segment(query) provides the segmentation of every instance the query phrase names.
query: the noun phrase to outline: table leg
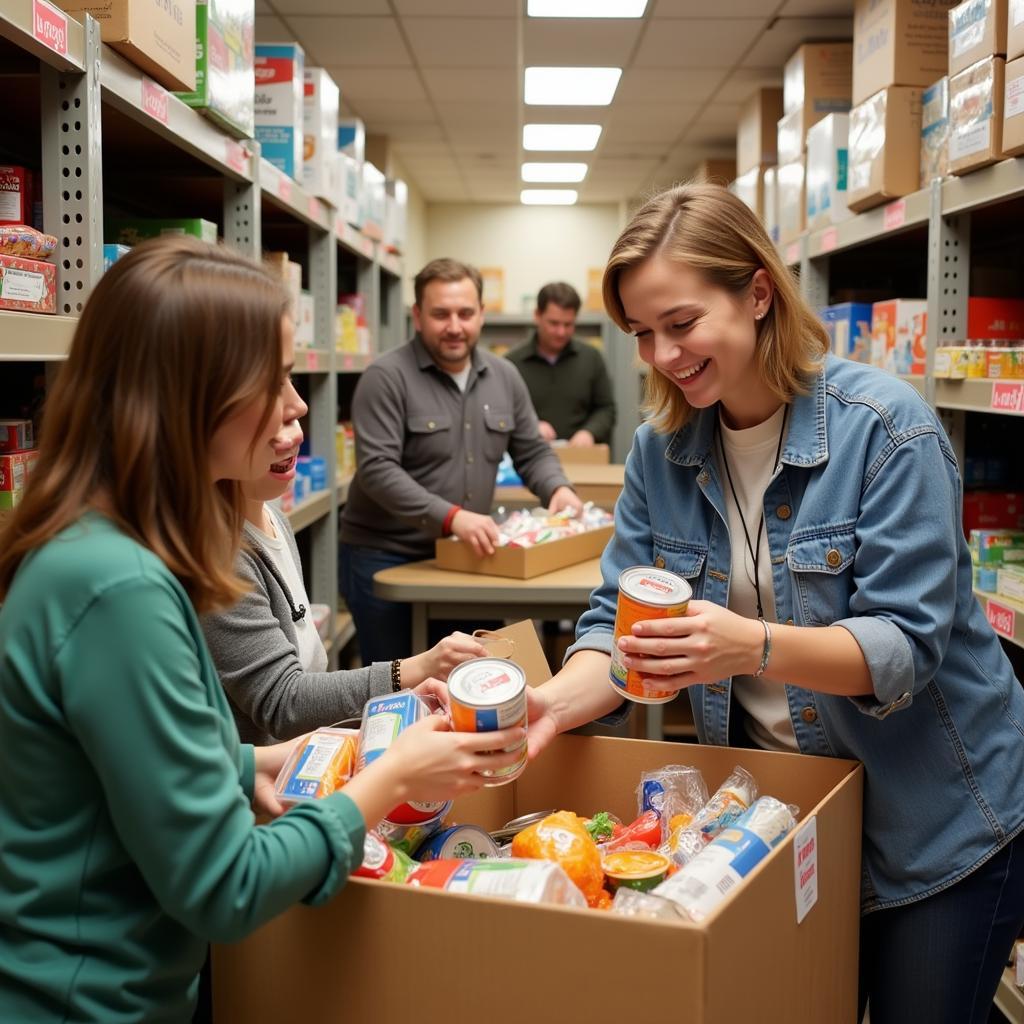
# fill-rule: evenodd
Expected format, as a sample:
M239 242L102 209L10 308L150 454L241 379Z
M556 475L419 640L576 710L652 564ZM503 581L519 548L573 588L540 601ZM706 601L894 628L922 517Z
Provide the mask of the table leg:
M412 607L412 646L413 654L418 654L428 649L428 610L425 602L413 602Z
M646 729L647 739L660 741L664 739L663 728L663 705L646 705Z

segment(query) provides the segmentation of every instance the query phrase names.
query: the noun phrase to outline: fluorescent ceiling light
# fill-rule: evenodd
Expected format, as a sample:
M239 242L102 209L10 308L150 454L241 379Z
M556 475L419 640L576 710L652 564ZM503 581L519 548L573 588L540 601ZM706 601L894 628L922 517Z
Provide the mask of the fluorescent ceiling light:
M643 16L648 0L528 0L528 17L574 18L639 18Z
M622 72L622 68L608 67L526 67L524 101L528 105L586 105L605 106L611 103Z
M589 151L595 149L602 130L601 124L525 124L523 130L523 148L530 151Z
M564 189L525 189L521 191L521 203L528 205L571 205L576 203L579 194L576 190Z
M589 166L585 163L527 162L522 164L521 173L522 181L540 183L546 182L561 183L570 183L581 182L585 177Z

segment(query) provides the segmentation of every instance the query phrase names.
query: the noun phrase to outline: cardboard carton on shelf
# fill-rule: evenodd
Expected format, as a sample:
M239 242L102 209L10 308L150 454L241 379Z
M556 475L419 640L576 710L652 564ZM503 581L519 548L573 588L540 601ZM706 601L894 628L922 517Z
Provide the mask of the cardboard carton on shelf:
M760 219L764 220L764 168L758 166L737 176L730 186L730 190L748 206Z
M1005 156L1018 156L1024 153L1024 57L1007 62L1005 69L1005 77L1002 148Z
M778 88L762 88L753 93L742 106L737 131L736 173L744 174L754 168L777 163L777 124L783 113L783 90Z
M950 171L955 175L962 175L999 161L1003 157L1002 138L1005 79L1005 60L1000 57L989 57L950 78L950 118L949 155Z
M871 361L872 323L872 303L844 302L819 309L819 315L824 323L832 344L832 350L835 355L857 361L867 363Z
M709 183L727 186L736 178L737 166L735 161L726 159L706 159L699 163L691 179L697 183Z
M923 299L892 299L872 304L872 327L871 364L897 374L921 374L925 373L927 316L927 302Z
M763 222L769 237L774 244L778 245L780 232L779 215L777 173L777 166L765 168L763 178Z
M806 167L805 158L799 161L779 166L776 171L777 193L779 212L779 244L786 244L799 238L806 226Z
M1007 36L1007 60L1010 61L1024 55L1024 0L1009 0Z
M798 110L784 115L778 122L777 135L777 152L780 166L800 160L804 155L806 148L806 130L803 124L802 111Z
M1008 0L964 0L948 12L949 26L948 75L953 76L979 61L991 56L1007 56L1007 38Z
M303 147L302 180L304 187L310 194L332 202L337 194L339 165L337 160L336 137L340 94L338 86L324 68L306 67L303 73Z
M296 42L283 43L258 43L255 48L255 131L263 157L292 179L301 182L303 178L304 128L304 51Z
M948 150L949 128L949 84L948 77L944 76L922 93L921 154L921 167L920 188L926 188L934 178L944 178L949 172Z
M0 254L0 309L45 314L56 314L57 300L56 266L52 263L23 257Z
M812 230L839 223L852 217L847 205L849 115L840 113L827 115L808 130L807 153L806 213L807 227Z
M789 136L799 140L800 150L784 155L781 147L783 141L780 134L778 158L779 164L798 160L805 144L807 133L812 126L831 113L847 113L852 105L852 77L853 43L848 41L806 43L800 46L787 61L784 70L784 110Z
M512 977L529 979L528 1000L540 1021L582 1020L581 993L593 992L594 979L609 950L625 951L640 963L653 949L672 972L672 1014L693 1024L751 1021L766 1024L854 1021L856 1013L863 768L850 761L695 745L686 747L686 762L699 768L713 790L738 763L754 773L761 791L800 807L800 824L701 925L627 918L598 911L538 905L354 879L324 908L292 907L241 942L215 947L213 957L214 1019L260 1024L317 1017L340 1005L351 1020L403 1020L409 1013L409 992L415 993L416 1016L425 1021L468 1019L484 1014L493 1024L522 1024L523 1000L495 995ZM636 788L641 771L680 762L679 744L563 734L510 785L483 790L458 800L448 820L496 829L524 812L563 807L587 815L606 809L629 821L636 813ZM642 984L620 979L600 986L601 1018L635 1020L646 998ZM471 971L460 972L457 984L438 983L452 971L452 955L469 941L501 955L476 957ZM394 984L396 935L429 935L401 965L402 985ZM804 915L801 902L801 875L810 866L817 881L817 896ZM806 850L814 828L815 859L797 865L796 845ZM751 956L751 936L762 937Z

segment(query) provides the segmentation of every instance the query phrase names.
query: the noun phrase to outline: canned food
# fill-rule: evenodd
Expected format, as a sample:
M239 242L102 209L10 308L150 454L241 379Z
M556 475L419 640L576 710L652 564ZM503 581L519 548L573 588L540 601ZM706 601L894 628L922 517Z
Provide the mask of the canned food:
M424 842L441 829L444 818L451 809L451 801L442 805L439 813L427 820L411 823L401 823L390 820L390 816L379 823L376 830L383 840L411 855Z
M603 858L602 867L612 889L624 887L646 892L652 889L664 880L671 865L669 858L660 853L652 851L631 850L611 853Z
M347 729L323 728L309 735L304 742L295 745L275 782L275 793L279 801L286 806L324 797L343 787L352 775L356 758L357 732Z
M685 614L693 590L684 578L666 570L642 566L635 566L623 570L619 577L619 590L609 677L610 683L624 696L639 703L654 704L665 703L677 697L677 691L644 690L640 673L625 666L623 662L624 653L618 649L619 637L632 635L632 626L637 622L650 619L678 617Z
M376 879L390 882L401 883L405 881L411 871L418 865L405 851L392 847L374 832L366 832L364 843L364 857L360 867L351 872L353 876Z
M558 863L541 860L487 859L483 860L438 860L423 864L411 873L407 880L409 885L442 889L454 893L465 893L510 899L521 902L557 904L583 908L587 905L582 893Z
M495 830L490 833L492 839L499 843L504 843L511 840L520 832L532 825L555 813L554 809L527 813L506 823L501 829Z
M457 825L437 833L428 839L416 850L415 857L421 862L425 862L443 859L484 859L499 857L498 847L489 834L481 828L471 825Z
M526 680L524 670L513 662L497 658L478 658L463 663L453 669L448 678L449 704L452 726L456 731L471 732L485 732L519 726L525 729L527 724L526 695ZM510 782L522 774L527 762L527 742L524 734L523 740L514 746L505 748L505 752L519 751L520 755L512 766L495 772L486 771L481 774L490 779L484 786L497 786Z

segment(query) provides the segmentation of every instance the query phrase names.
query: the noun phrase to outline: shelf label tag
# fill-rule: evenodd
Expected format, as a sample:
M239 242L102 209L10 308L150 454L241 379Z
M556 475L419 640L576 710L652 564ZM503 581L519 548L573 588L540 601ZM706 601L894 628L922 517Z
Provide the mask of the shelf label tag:
M248 154L244 147L234 140L226 137L225 142L225 162L229 168L241 174L246 174L248 171Z
M994 382L992 388L990 408L996 411L1005 412L1019 412L1024 411L1024 383Z
M785 251L785 260L788 265L791 265L799 262L799 243L795 242L789 244Z
M343 357L343 368L346 370L351 370L354 365L354 360L352 354L344 354Z
M1009 639L1014 639L1015 633L1015 614L1014 610L989 599L986 605L986 615L989 622L996 633Z
M287 203L291 203L292 193L292 186L291 179L285 173L279 172L277 187L277 193L280 199Z
M308 214L311 219L318 222L320 221L320 203L316 197L310 196L308 199Z
M831 227L824 232L821 237L821 253L827 253L835 249L838 244L838 231L836 227Z
M902 227L906 222L906 199L898 199L886 205L884 209L883 218L883 222L884 230L888 231Z
M307 351L307 366L309 371L314 372L318 371L319 367L319 361L318 352L314 351Z
M142 80L142 108L150 117L166 126L169 122L169 94L161 85L144 76Z
M68 53L68 23L66 14L60 11L44 0L33 0L33 35L36 40L52 51L66 57Z

